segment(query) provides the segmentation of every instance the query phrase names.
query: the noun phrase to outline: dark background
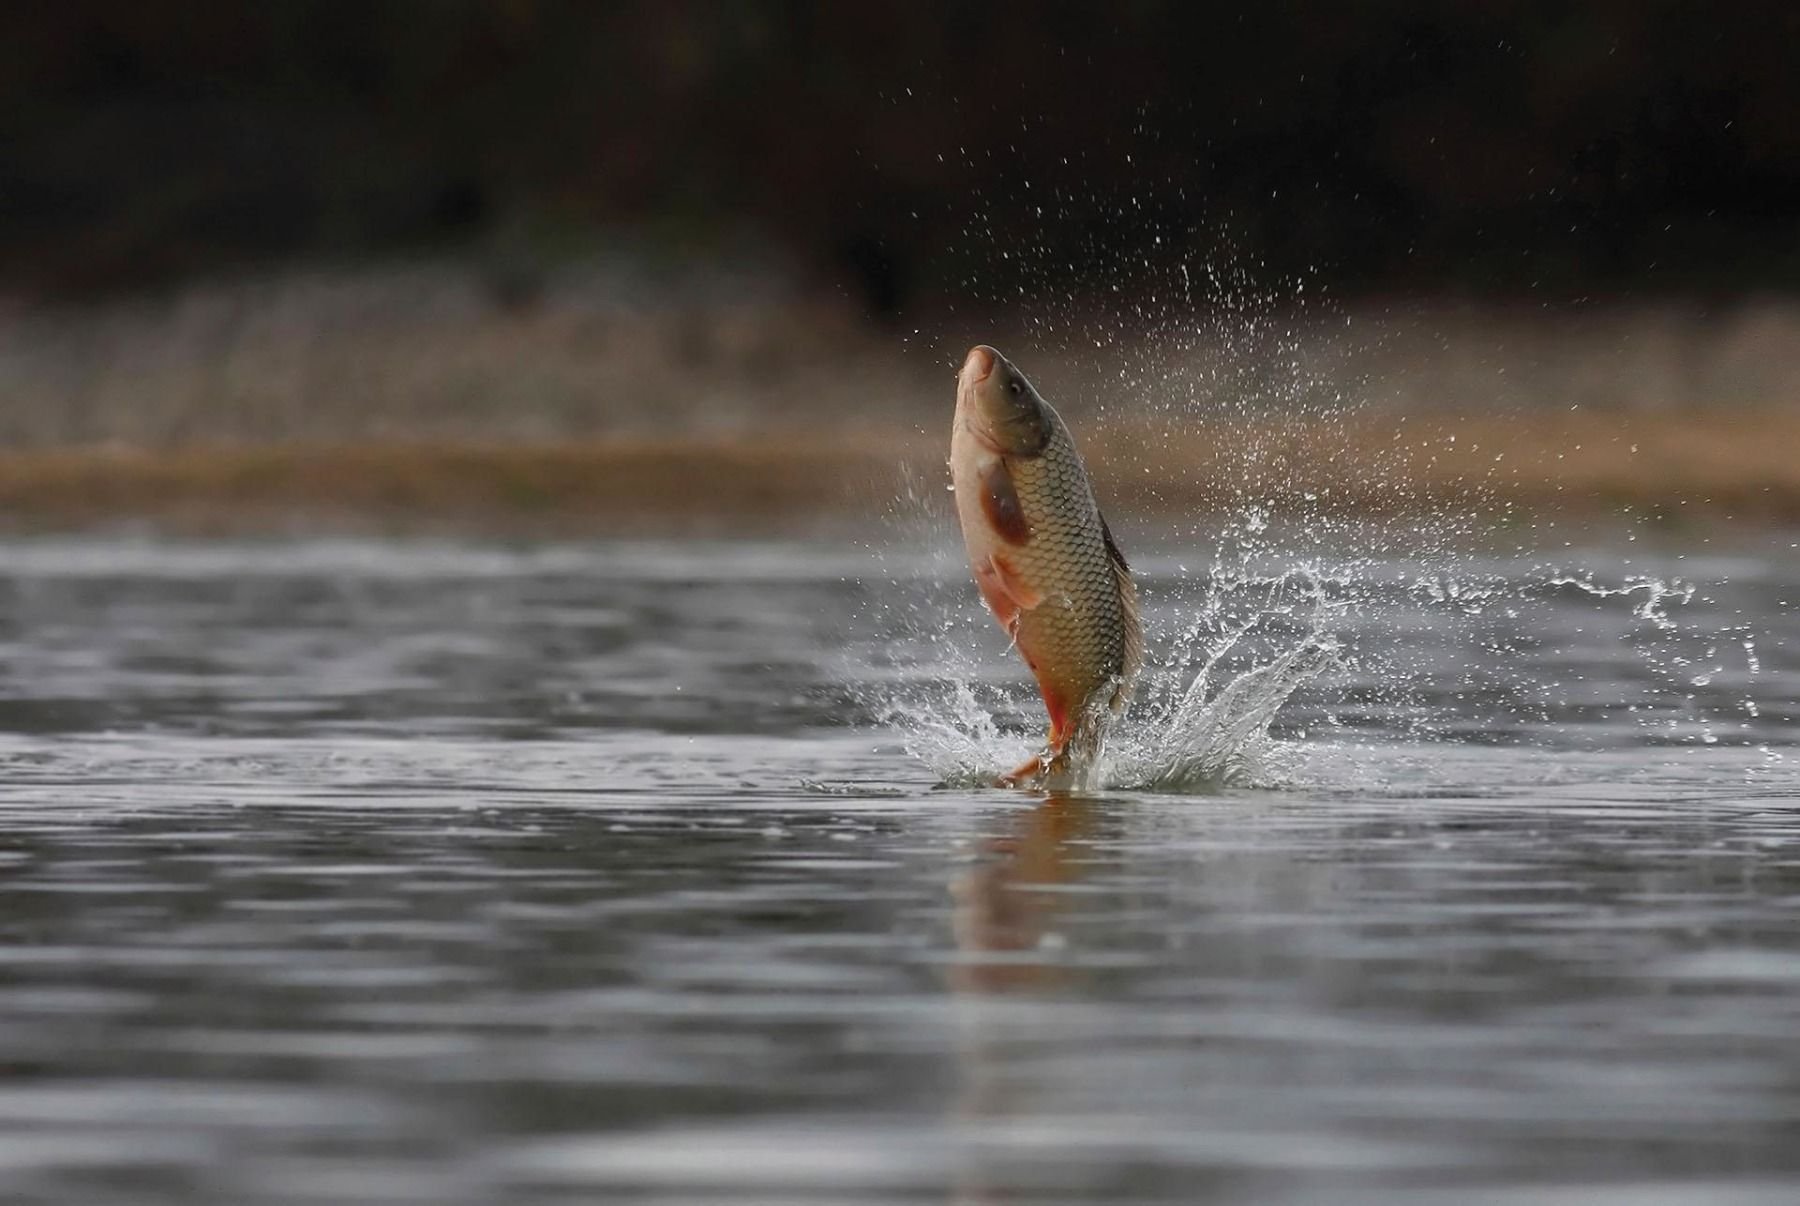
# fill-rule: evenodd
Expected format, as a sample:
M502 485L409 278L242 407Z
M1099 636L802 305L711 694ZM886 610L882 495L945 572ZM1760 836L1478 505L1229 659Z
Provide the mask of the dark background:
M1433 2L1206 4L1135 0L1112 4L574 3L523 1L185 4L106 1L10 8L0 42L0 267L6 287L46 296L89 296L298 257L357 257L428 246L577 248L621 230L680 249L748 238L781 246L882 313L955 295L971 243L1033 251L983 267L1147 263L1228 240L1246 271L1276 280L1319 274L1341 291L1452 289L1483 293L1738 289L1800 282L1800 8L1787 4L1589 0L1549 4ZM1104 283L1078 270L1072 290Z

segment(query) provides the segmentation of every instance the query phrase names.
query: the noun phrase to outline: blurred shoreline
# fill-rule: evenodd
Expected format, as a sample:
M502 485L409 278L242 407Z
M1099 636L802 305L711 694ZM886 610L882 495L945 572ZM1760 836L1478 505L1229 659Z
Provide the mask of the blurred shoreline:
M814 526L866 526L884 518L902 495L942 487L942 442L914 431L824 439L604 440L549 444L401 443L188 446L156 449L77 448L0 453L0 508L9 532L74 531L130 524L181 534L239 535L303 531L482 532L606 535L757 532ZM1434 426L1416 421L1318 433L1278 426L1222 432L1214 441L1202 427L1173 440L1138 424L1087 431L1082 440L1098 492L1117 517L1221 516L1259 507L1277 519L1297 515L1395 519L1462 514L1478 526L1503 526L1552 515L1677 529L1698 523L1800 524L1800 415L1770 412L1744 417L1757 434L1752 440L1701 415L1638 416L1620 429L1554 415L1535 425L1464 420Z
M1249 506L1385 518L1460 509L1491 525L1558 512L1676 527L1689 522L1800 522L1800 303L1780 296L1529 307L1440 298L1309 305L1230 295L1206 307L1146 309L1141 298L1083 316L992 306L899 327L862 320L842 299L768 263L682 263L620 254L524 275L469 260L298 272L64 310L0 305L0 504L10 531L67 530L134 524L201 534L331 530L583 532L732 531L880 520L903 491L941 484L956 360L973 341L1007 348L1073 424L1103 497L1121 514L1236 513Z

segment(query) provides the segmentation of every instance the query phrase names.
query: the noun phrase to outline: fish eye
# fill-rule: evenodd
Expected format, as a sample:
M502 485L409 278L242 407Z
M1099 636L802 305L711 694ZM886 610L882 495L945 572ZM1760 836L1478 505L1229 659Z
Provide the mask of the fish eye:
M1022 393L1022 386L1020 381L1016 378L1009 380L1007 388L1012 395L1018 398Z

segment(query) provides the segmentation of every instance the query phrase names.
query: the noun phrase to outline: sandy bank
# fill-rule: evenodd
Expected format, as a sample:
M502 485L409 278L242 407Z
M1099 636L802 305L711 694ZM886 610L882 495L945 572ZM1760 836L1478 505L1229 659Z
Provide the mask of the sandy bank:
M894 430L809 438L786 435L664 439L621 437L550 443L403 442L194 445L152 449L66 448L0 452L0 506L13 530L80 528L135 520L183 531L243 531L370 526L411 530L486 528L626 534L636 531L769 529L825 521L875 521L908 479L929 492L944 478L942 440L921 431ZM1496 522L1550 512L1635 518L1657 523L1724 520L1800 522L1800 413L1737 410L1728 419L1673 411L1611 417L1576 413L1505 419L1453 416L1364 416L1354 423L1275 420L1221 426L1091 422L1079 435L1103 499L1120 513L1223 512L1256 503L1281 511L1396 516L1458 507Z

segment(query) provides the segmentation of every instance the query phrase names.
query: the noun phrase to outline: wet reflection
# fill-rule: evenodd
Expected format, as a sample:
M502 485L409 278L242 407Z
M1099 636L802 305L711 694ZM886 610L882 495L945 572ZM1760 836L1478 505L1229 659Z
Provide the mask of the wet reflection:
M1094 863L1091 853L1099 803L1087 798L1054 792L1031 810L1017 816L982 842L979 862L951 883L954 934L959 958L950 975L951 988L976 1006L963 1011L956 1055L958 1087L949 1122L961 1138L948 1199L952 1206L996 1206L1015 1199L1019 1178L987 1149L994 1130L1033 1112L1034 1088L1019 1081L1012 1057L1017 1044L1029 1038L1007 1023L1003 1005L977 1005L987 997L1012 995L1059 996L1073 987L1080 975L1066 960L1067 940L1056 926L1072 896L1068 891Z
M983 860L952 884L955 938L962 960L953 968L952 983L958 991L1003 992L1060 985L1069 975L1056 956L1064 942L1052 928L1067 896L1054 890L1079 878L1084 867L1076 853L1091 836L1094 823L1093 802L1075 795L1053 794L982 845Z
M947 789L844 701L848 690L941 671L928 657L856 668L817 620L866 598L847 564L770 546L497 552L446 547L10 545L0 550L0 726L53 732L0 734L0 1134L0 1203L359 1201L401 1204L631 1202L1389 1202L1441 1184L1459 1200L1638 1199L1659 1178L1667 1201L1747 1201L1742 1184L1786 1186L1799 1171L1800 797L1791 735L1756 747L1652 742L1629 708L1638 659L1581 607L1533 636L1537 669L1614 700L1572 732L1551 712L1522 741L1434 739L1382 724L1378 683L1350 676L1342 722L1296 748L1305 784L1281 791L1052 797ZM1504 675L1512 653L1445 654L1416 613L1368 615L1369 632L1398 628L1432 663L1417 700L1443 702L1449 735L1488 721L1465 681L1471 664ZM1800 668L1793 644L1761 643L1764 732L1790 724ZM1789 566L1718 602L1749 622L1800 589ZM1296 700L1288 720L1309 729L1321 714Z

